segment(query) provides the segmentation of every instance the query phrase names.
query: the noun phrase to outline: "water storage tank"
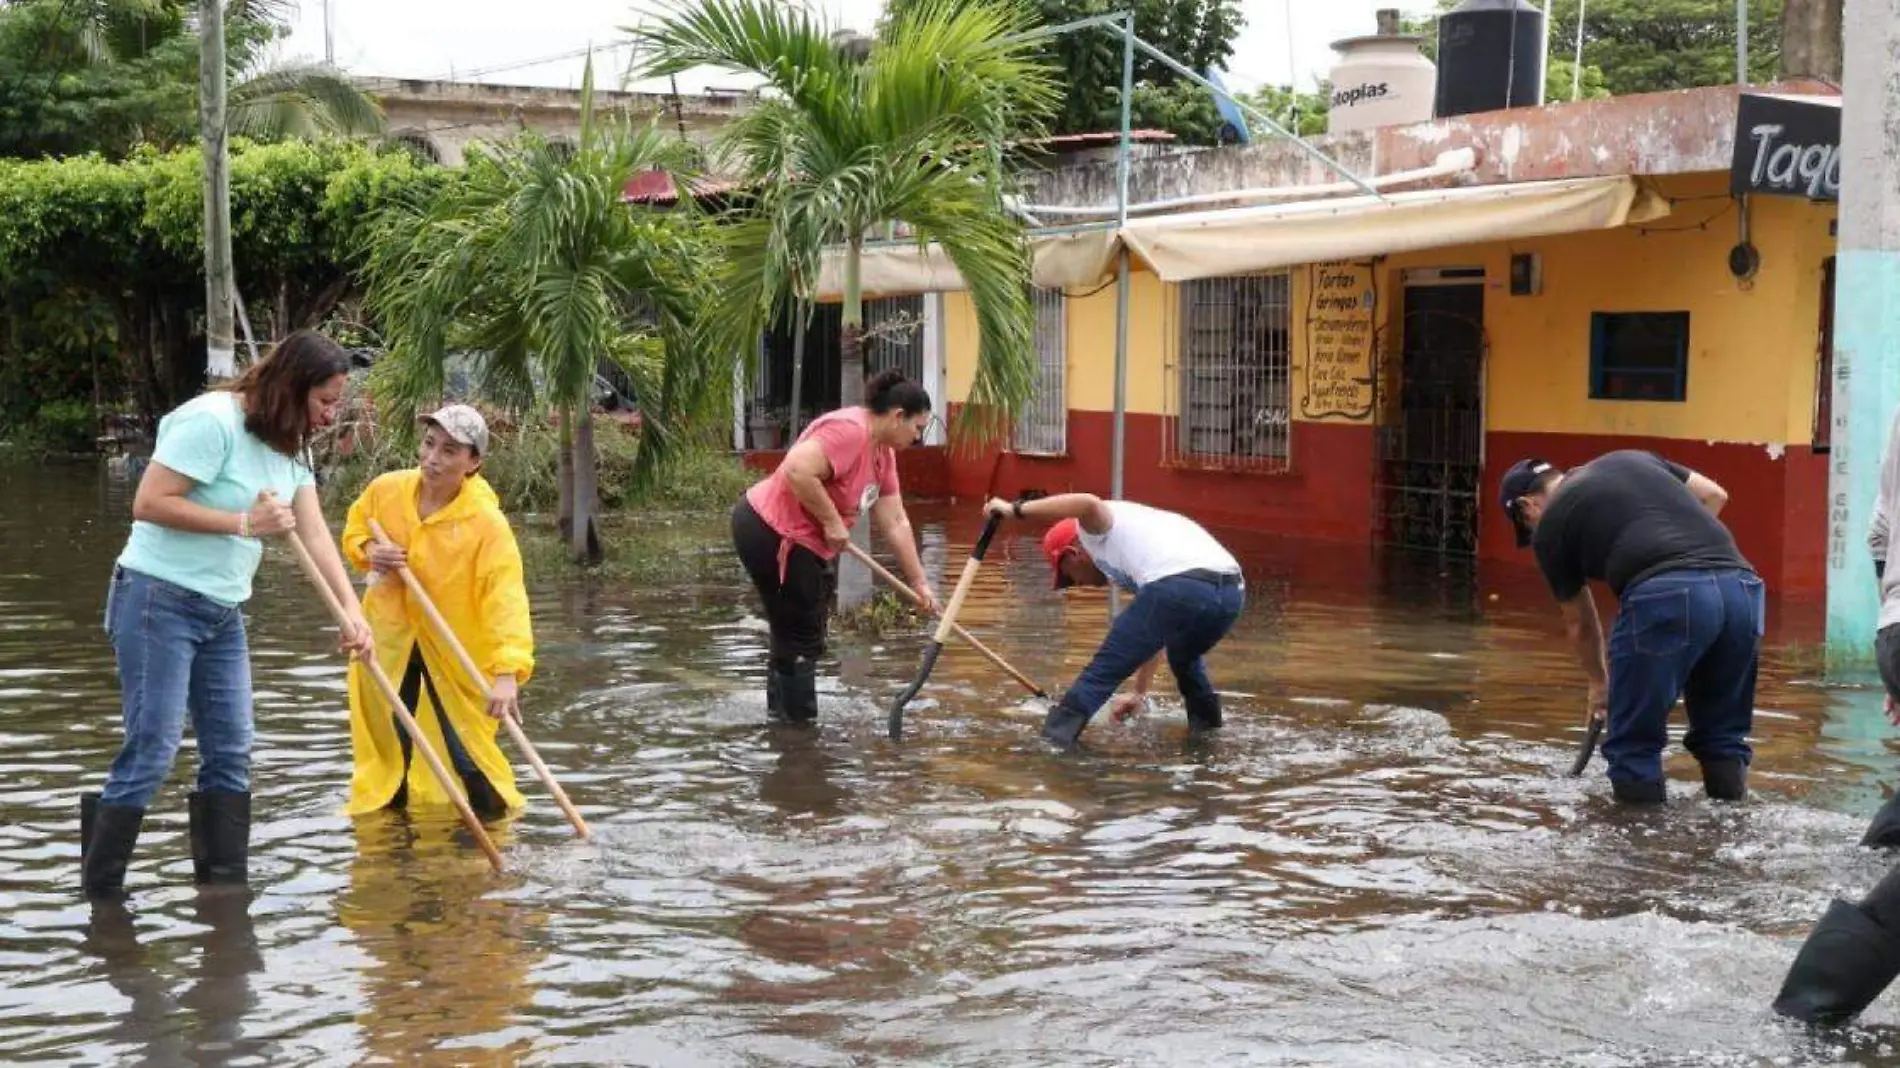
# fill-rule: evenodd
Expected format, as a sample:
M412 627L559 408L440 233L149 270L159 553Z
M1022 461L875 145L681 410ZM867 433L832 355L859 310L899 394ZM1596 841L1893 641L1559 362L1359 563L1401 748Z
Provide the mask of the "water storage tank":
M1439 18L1435 114L1441 117L1542 105L1545 79L1544 60L1546 27L1543 14L1527 0L1467 0Z
M1434 65L1419 52L1420 37L1400 34L1397 10L1378 11L1378 34L1335 41L1331 47L1341 55L1330 74L1331 91L1328 132L1333 133L1426 121L1433 117L1433 102L1437 73Z

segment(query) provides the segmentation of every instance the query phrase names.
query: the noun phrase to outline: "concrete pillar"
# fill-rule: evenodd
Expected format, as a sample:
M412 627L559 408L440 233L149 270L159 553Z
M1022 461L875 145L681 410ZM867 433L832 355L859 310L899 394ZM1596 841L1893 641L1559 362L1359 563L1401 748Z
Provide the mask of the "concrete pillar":
M1835 373L1829 483L1829 549L1827 591L1829 663L1862 662L1870 656L1878 610L1878 596L1865 539L1890 423L1900 402L1900 81L1889 74L1900 67L1900 9L1889 0L1846 0L1846 23L1858 29L1847 37L1843 88L1842 173L1835 315Z

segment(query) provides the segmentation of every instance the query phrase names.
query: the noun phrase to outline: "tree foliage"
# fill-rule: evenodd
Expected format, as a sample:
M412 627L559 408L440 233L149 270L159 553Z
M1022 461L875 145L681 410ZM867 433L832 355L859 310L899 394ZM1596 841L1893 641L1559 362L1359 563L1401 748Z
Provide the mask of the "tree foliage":
M1010 0L913 0L884 22L865 59L845 54L810 11L767 0L703 0L673 7L662 21L635 30L653 55L647 74L657 76L705 65L757 73L769 82L771 94L724 129L716 149L719 170L740 176L751 195L721 226L727 261L716 319L729 330L733 348L746 347L795 300L814 293L825 248L845 247L842 365L846 404L860 400L864 374L861 355L862 301L856 267L865 237L901 224L918 243L937 242L969 285L982 339L969 412L979 433L997 429L1033 392L1034 358L1028 251L1023 224L1004 209L1006 183L999 146L1016 136L1035 134L1061 101L1055 71L1027 43L1011 39L1029 25L1027 8Z
M122 380L148 418L197 393L204 377L201 164L196 148L162 152L143 147L121 162L94 155L28 162L0 159L0 375L20 376L24 367L43 368L33 379L45 387L32 404L83 396L90 385L97 401L115 400L114 384ZM231 144L231 210L238 288L262 339L321 321L352 286L353 259L370 217L391 199L442 184L449 172L416 166L407 155L330 142L257 145L239 139ZM64 376L45 376L48 365L67 368Z
M1037 22L1049 27L1129 9L1135 15L1135 34L1203 77L1210 68L1224 68L1244 20L1239 0L1035 0L1030 4ZM1039 47L1040 56L1065 74L1064 97L1050 124L1053 133L1062 134L1119 131L1123 61L1122 36L1117 28L1090 28L1050 38ZM1131 109L1133 127L1166 129L1188 144L1214 144L1221 124L1211 91L1191 82L1150 55L1136 51ZM892 19L924 0L889 0L886 19Z
M449 358L458 351L478 352L479 389L487 398L519 412L561 411L564 435L560 515L577 560L598 560L596 462L590 413L594 378L602 362L614 362L634 378L642 407L642 443L635 477L651 480L686 435L707 433L728 410L737 349L708 330L717 256L709 222L688 205L672 212L632 209L621 200L631 179L654 168L682 175L688 148L654 122L642 129L594 114L590 65L584 92L581 138L572 148L529 132L512 142L470 154L462 178L431 197L406 198L391 205L366 236L370 306L382 325L389 352L376 375L376 398L402 423L444 395Z
M187 0L0 0L0 156L33 158L94 152L121 159L142 143L168 150L197 140L198 40L194 5ZM286 35L289 5L281 0L231 0L227 4L228 120L232 133L258 140L377 132L383 124L376 105L336 70L314 65L266 66L268 50Z
M1263 86L1252 93L1238 94L1242 101L1272 118L1284 128L1304 138L1326 133L1330 108L1330 85L1321 80L1311 92L1299 92L1285 86ZM1248 116L1249 131L1257 141L1270 133Z
M1584 96L1627 95L1734 83L1736 79L1736 4L1727 0L1551 0L1551 58L1546 79L1546 100L1571 100L1579 11L1583 14ZM1748 0L1749 73L1751 82L1773 81L1780 62L1780 24L1784 0ZM1426 35L1425 53L1436 59L1436 16L1408 23L1408 31ZM1451 10L1460 0L1437 0L1439 12Z

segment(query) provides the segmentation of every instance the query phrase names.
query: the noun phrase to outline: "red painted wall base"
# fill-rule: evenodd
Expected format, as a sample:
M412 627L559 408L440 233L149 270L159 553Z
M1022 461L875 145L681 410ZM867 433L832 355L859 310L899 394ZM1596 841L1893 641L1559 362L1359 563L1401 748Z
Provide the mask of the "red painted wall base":
M1650 449L1711 476L1729 490L1732 498L1722 517L1776 596L1816 596L1825 590L1826 460L1803 445L1773 451L1764 446L1638 437L1503 432L1487 434L1479 559L1527 564L1496 501L1501 474L1520 457L1536 456L1562 466L1574 466L1609 451L1626 448ZM1370 545L1374 521L1374 430L1367 426L1296 423L1292 430L1293 471L1282 474L1225 473L1174 468L1160 464L1164 420L1155 415L1131 414L1127 419L1125 494L1131 499L1188 514L1211 526L1276 536ZM959 498L1012 497L1026 490L1108 492L1113 418L1104 412L1070 411L1068 455L1057 457L1022 456L993 447L979 452L930 450L941 467L927 465L913 448L904 458L918 468L920 485L941 471L949 494ZM911 466L903 469L907 495L933 496L929 490L912 489Z
M1777 594L1824 594L1826 575L1826 458L1801 445L1771 452L1766 446L1636 437L1517 433L1487 434L1484 488L1487 505L1496 501L1503 473L1517 460L1532 455L1563 467L1576 466L1608 451L1631 448L1650 450L1707 475L1728 489L1731 498L1721 517L1734 534L1741 550ZM1481 557L1496 557L1517 553L1508 520L1494 504L1485 510L1480 542Z

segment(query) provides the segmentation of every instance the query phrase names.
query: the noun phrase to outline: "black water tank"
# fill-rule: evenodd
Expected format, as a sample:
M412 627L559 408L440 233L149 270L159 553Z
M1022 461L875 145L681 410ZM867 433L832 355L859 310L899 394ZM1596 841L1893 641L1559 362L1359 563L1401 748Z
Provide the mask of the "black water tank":
M1542 105L1545 80L1544 59L1546 33L1544 14L1526 0L1467 0L1439 18L1435 115L1442 117Z

